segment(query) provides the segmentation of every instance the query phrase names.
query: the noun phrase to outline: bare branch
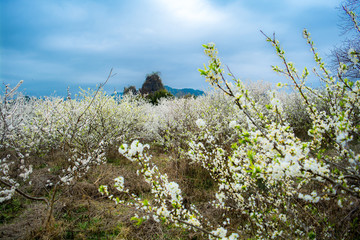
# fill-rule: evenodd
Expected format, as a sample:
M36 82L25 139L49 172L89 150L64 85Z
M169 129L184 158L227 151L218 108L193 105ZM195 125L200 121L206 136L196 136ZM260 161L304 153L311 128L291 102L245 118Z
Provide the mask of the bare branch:
M15 191L26 198L31 200L38 201L44 201L48 206L49 204L49 203L47 199L45 198L39 198L31 196L25 193L17 188L15 188ZM6 182L1 179L0 178L0 183L1 183L10 188L15 187L10 184Z

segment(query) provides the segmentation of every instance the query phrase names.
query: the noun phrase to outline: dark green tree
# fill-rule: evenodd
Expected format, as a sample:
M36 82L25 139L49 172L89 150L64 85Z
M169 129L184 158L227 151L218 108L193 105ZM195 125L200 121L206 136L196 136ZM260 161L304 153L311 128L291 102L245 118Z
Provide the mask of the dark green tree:
M165 88L160 77L160 72L154 72L152 73L147 75L146 78L145 82L143 84L141 89L140 90L141 94L150 94L160 90L165 90Z
M132 93L134 96L137 92L136 87L132 85L133 86L125 87L124 88L123 94L125 94L123 95L130 93Z
M156 105L158 104L160 99L163 98L174 98L174 96L166 90L165 89L161 89L157 91L149 94L145 97L153 104Z

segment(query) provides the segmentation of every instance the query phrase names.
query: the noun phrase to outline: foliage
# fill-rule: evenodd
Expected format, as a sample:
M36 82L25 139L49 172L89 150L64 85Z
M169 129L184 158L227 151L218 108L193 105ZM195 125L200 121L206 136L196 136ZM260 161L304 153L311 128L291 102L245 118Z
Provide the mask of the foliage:
M161 89L154 92L149 93L146 97L152 104L156 105L158 104L160 99L163 98L173 98L174 96L166 90L165 89Z
M134 95L137 93L136 87L132 85L133 86L126 87L128 88L124 87L123 94L125 95L130 93Z
M256 232L257 237L270 238L278 235L287 238L309 236L313 233L322 238L333 238L335 233L330 230L333 219L321 223L322 228L316 229L322 219L331 217L321 214L316 204L322 200L322 204L337 203L340 208L345 204L355 206L359 198L359 185L357 172L360 154L352 148L350 142L358 135L359 126L357 121L360 81L350 86L347 79L343 79L339 75L339 82L330 76L323 63L314 50L313 44L306 29L304 35L314 53L315 59L324 75L322 79L327 85L324 93L306 87L305 82L307 75L306 68L303 75L299 76L292 63L287 62L284 53L276 39L266 38L274 46L279 56L283 61L285 68L274 67L274 70L286 76L293 82L295 90L299 93L311 120L311 127L308 134L312 137L309 142L302 141L294 135L293 130L287 120L282 102L278 99L277 94L271 94L270 104L266 106L269 111L265 113L258 104L249 94L242 82L230 74L236 84L237 88L233 89L230 84L223 76L224 71L221 67L221 61L216 57L217 52L213 44L204 45L206 54L210 57L209 67L201 71L211 84L221 89L226 94L234 98L236 104L246 115L249 120L247 127L243 128L233 124L239 136L238 142L233 143L231 152L219 147L219 142L207 140L211 132L207 132L192 143L192 155L194 160L203 164L204 168L208 169L220 185L217 195L218 207L225 210L238 211L249 216L249 222L237 229L252 235ZM318 109L313 96L321 99L325 104L330 106L330 113ZM311 215L316 221L302 225L307 220L302 218L305 204L305 210L311 209L307 214ZM329 149L337 152L331 156L327 155Z
M141 88L140 91L143 94L150 94L155 92L161 90L165 89L161 79L160 76L160 72L153 72L152 74L148 74L146 77L146 79Z

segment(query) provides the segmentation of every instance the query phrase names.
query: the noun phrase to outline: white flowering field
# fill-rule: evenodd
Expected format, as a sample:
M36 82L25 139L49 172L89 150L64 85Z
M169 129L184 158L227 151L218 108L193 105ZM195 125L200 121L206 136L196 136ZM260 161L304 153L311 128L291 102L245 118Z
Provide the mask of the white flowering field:
M6 86L1 96L0 111L0 200L1 208L0 237L11 239L254 239L357 239L360 235L360 147L359 142L360 120L360 81L342 77L350 66L340 63L337 73L331 74L315 50L309 34L305 29L304 35L317 65L315 74L323 84L324 88L314 89L307 86L308 70L298 73L293 63L287 61L277 39L266 37L283 62L283 67L274 67L275 71L287 77L276 89L264 84L245 84L223 67L213 43L203 45L210 62L200 72L215 90L197 98L162 99L158 105L152 105L140 96L127 95L120 99L109 96L100 89L81 91L78 95L64 99L60 98L28 99L17 92L18 87ZM352 49L348 53L353 65L359 64L359 53Z

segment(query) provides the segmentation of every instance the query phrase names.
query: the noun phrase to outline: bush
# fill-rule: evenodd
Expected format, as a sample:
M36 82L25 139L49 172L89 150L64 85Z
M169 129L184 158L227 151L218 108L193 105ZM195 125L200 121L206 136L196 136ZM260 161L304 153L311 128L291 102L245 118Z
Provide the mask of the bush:
M161 89L154 92L150 93L146 96L146 100L147 98L151 104L156 105L158 104L160 99L163 98L173 98L174 96L166 90L165 89Z

